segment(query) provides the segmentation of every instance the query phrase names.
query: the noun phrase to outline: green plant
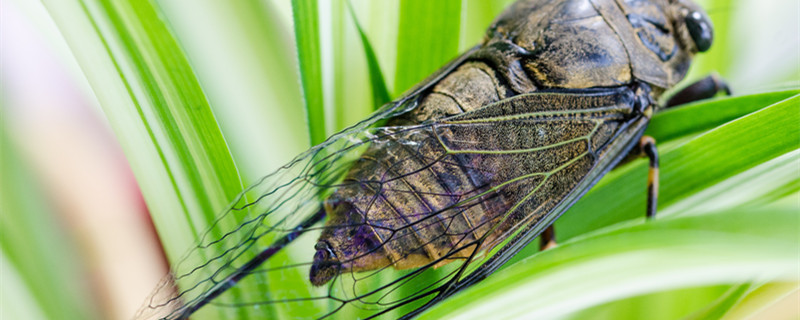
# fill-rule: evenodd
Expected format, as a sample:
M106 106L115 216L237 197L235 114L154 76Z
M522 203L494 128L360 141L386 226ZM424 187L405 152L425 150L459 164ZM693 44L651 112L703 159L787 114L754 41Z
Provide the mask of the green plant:
M365 1L353 1L352 12L345 1L294 0L290 8L284 3L239 1L178 4L165 1L43 0L70 45L97 96L133 168L169 258L175 262L214 223L215 217L241 189L308 146L366 116L391 92L394 97L479 40L484 28L509 1L394 1L378 5ZM774 91L702 102L658 114L649 130L662 145L662 186L659 219L643 224L645 163L637 160L610 173L558 222L560 247L540 254L531 245L494 276L423 314L422 318L476 317L505 310L509 316L527 312L545 317L587 317L598 314L635 318L718 317L727 314L748 315L755 295L767 300L761 307L797 291L800 172L796 171L800 155L800 98L797 90ZM699 57L691 79L715 69L726 77L741 63L728 55L742 44L726 34L733 12L711 12L718 25L718 41L711 53ZM221 19L226 35L234 48L217 48L219 43L204 43L211 32L189 19L184 6ZM202 317L245 318L268 315L290 317L296 313L286 309L210 308ZM265 281L238 298L261 297L277 287L297 285ZM799 76L796 65L773 72L775 84ZM220 62L202 54L208 50L221 50L225 59ZM545 298L523 311L513 307L540 296ZM748 92L746 80L733 79L734 90ZM721 7L720 1L711 1L708 7ZM11 197L8 187L3 187L4 198ZM49 306L33 301L49 314ZM294 28L287 27L294 16Z

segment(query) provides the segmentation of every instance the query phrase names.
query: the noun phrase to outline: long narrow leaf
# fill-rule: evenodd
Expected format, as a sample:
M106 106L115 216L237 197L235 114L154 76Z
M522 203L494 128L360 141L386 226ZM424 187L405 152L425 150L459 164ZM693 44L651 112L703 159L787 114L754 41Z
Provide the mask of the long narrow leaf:
M242 189L239 176L224 139L191 67L181 49L164 22L158 8L151 1L106 1L102 0L70 1L48 1L45 4L67 40L96 94L130 162L171 262L175 263L201 236L220 237L215 228L210 234L203 234L214 222L216 216ZM186 264L198 264L209 257L194 257Z
M362 43L369 72L373 103L373 108L377 108L390 100L389 94L386 86L382 72L375 53L370 42L360 24L349 0L347 3L348 11L358 31Z
M733 287L716 301L707 307L686 317L687 320L694 319L720 319L735 305L742 299L753 286L751 283L747 283L739 285Z
M159 1L159 5L188 57L207 96L213 112L235 159L237 167L246 185L253 182L272 170L284 164L308 147L309 139L299 77L290 16L281 16L277 3L266 1L188 1Z
M796 238L798 231L796 212L789 210L770 211L733 211L670 219L664 219L645 224L610 229L596 235L586 236L525 260L493 275L492 280L481 283L436 306L420 319L509 318L516 317L555 319L591 305L648 292L697 285L746 281L755 277L766 277L777 280L797 280L797 253L800 248ZM767 224L760 222L766 219L772 222Z
M241 189L238 174L210 109L185 57L151 3L147 1L122 2L88 1L44 1L49 11L64 32L67 40L94 89L122 144L160 231L166 239L180 241L164 243L168 253L173 258L186 249L214 217Z
M492 22L513 0L463 0L462 5L464 8L466 21L462 21L461 39L459 46L461 51L465 51L477 44L484 37L486 30Z
M720 297L731 291L737 285L723 284L706 286L696 286L649 293L606 303L572 313L563 319L573 319L577 320L589 318L612 318L616 320L635 320L645 318L649 320L668 320L681 319L717 302Z
M458 51L461 13L461 0L440 0L436 1L420 0L402 0L400 6L400 16L396 67L395 71L394 94L398 95L422 80L457 55Z
M799 93L799 90L787 90L729 98L725 98L708 101L703 101L663 111L658 113L648 128L648 134L657 138L661 141L666 141L699 132L705 131L724 123L738 118L767 106L788 98Z
M327 136L322 81L322 65L320 43L320 35L318 13L318 4L316 0L292 0L292 7L294 22L295 34L303 95L306 111L309 132L312 146L325 140Z

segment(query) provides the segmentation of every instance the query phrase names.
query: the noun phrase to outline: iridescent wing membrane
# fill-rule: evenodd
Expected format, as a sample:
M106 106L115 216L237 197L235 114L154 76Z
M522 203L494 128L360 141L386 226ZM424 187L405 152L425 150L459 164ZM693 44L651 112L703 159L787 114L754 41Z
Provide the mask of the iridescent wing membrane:
M365 121L330 138L248 189L219 219L213 229L173 269L173 278L163 284L143 309L142 318L181 319L194 312L264 318L367 318L382 314L398 319L490 274L549 225L630 149L646 125L647 119L636 115L633 94L627 86L614 89L588 90L517 95L468 113L412 125L375 127L379 122L411 111L423 90L400 102L387 105ZM342 259L337 275L323 286L313 286L309 279L317 240L326 230L342 243L356 243Z

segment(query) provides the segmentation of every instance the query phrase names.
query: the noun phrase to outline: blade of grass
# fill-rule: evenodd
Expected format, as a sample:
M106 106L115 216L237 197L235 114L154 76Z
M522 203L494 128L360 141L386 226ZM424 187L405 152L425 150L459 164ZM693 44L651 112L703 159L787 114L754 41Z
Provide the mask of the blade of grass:
M390 101L389 95L380 66L375 53L370 42L362 28L353 9L352 4L347 0L347 6L349 14L357 29L362 43L369 72L373 104L373 109L375 109Z
M764 107L778 102L800 93L800 90L792 90L780 91L734 97L706 100L662 111L657 114L647 129L647 134L655 137L662 141L667 141L691 134L709 130L717 126L756 111Z
M393 89L395 86L397 54L400 16L399 11L401 0L385 0L380 2L368 0L350 0L355 4L357 9L365 7L363 11L355 10L361 17L360 21L373 46L380 61L382 61L382 69L385 77L385 81L391 97L395 97ZM362 11L367 14L365 18Z
M161 234L170 241L175 233L187 233L179 247L170 242L164 243L168 253L173 257L184 250L215 216L241 189L237 171L204 96L184 55L159 17L155 7L148 1L125 2L85 1L45 1L47 8L60 27L94 89L126 152ZM192 224L181 228L188 221Z
M311 145L319 144L326 139L328 134L325 122L324 97L322 82L322 69L319 22L318 16L319 12L317 0L292 0L292 8L299 67L302 87L302 91L306 112Z
M694 216L656 220L651 223L610 228L595 234L583 236L541 253L534 259L526 259L492 276L492 280L480 283L435 306L419 319L500 318L556 318L592 305L649 292L691 286L746 281L755 277L766 277L777 280L797 278L798 227L794 210L742 211L735 210Z
M418 0L403 0L400 4L400 15L396 66L395 70L394 95L398 95L419 82L439 68L458 54L459 36L461 16L461 0L442 0L438 1Z
M328 2L330 9L330 31L323 29L324 37L330 37L332 41L322 44L330 46L325 52L332 55L332 65L326 71L330 70L333 74L326 86L332 88L333 103L327 106L334 115L336 131L343 129L362 119L373 110L371 105L373 100L366 88L369 84L367 66L362 56L353 53L357 47L363 47L359 38L354 21L347 13L348 3L344 0L334 0Z
M357 18L360 14L364 15L368 6L385 6L385 2L375 3L359 2L357 6L347 0L335 0L329 2L330 11L328 15L330 19L330 28L323 28L323 37L333 38L328 42L322 44L329 46L323 53L333 57L322 61L334 64L323 71L332 73L332 77L326 77L324 82L326 89L331 88L325 93L331 95L333 102L325 107L331 109L335 124L336 131L346 128L358 122L374 111L386 98L380 96L382 91L386 91L382 73L378 63L377 56L371 43L365 43L364 39L367 35ZM320 23L326 23L324 18ZM357 54L358 50L364 54Z
M748 293L752 289L753 285L749 283L743 283L745 284L738 285L732 288L726 293L719 297L719 299L705 308L686 317L687 320L694 319L720 319Z
M461 2L465 12L465 21L462 22L461 38L459 46L462 52L467 50L478 43L486 33L486 30L494 19L509 5L514 1L512 0L465 0Z
M186 1L160 1L160 5L179 42L184 49L208 98L210 105L233 155L246 186L289 161L294 156L307 149L309 140L303 101L300 94L299 77L290 15L281 16L276 3L265 1L192 1L190 6Z
M782 155L695 193L660 210L658 214L669 215L691 214L697 212L716 210L737 207L764 207L773 206L794 207L800 210L800 202L789 205L781 205L776 201L800 190L800 175L797 170L800 162L800 148Z
M96 0L74 1L48 1L44 3L61 30L88 79L124 150L142 191L170 261L174 263L180 259L180 255L193 245L215 221L216 216L242 189L239 175L202 90L183 52L164 22L158 8L150 1L113 1ZM231 229L234 225L226 225L210 231L208 237L219 237L219 230ZM206 257L196 256L185 264L199 265ZM247 316L228 311L222 316L230 318Z
M715 302L732 289L736 285L722 284L718 285L683 288L656 292L622 299L602 304L575 312L564 318L577 320L590 318L597 319L630 319L667 320L682 319L686 316Z

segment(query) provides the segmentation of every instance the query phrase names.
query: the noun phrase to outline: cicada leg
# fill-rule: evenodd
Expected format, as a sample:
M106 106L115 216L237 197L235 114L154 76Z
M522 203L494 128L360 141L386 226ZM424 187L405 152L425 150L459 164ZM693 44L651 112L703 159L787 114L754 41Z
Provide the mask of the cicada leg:
M659 159L655 139L650 136L643 136L639 142L639 149L643 154L649 158L649 169L647 186L648 194L646 213L647 218L650 219L654 218L656 213L659 184Z
M664 107L667 108L674 106L692 102L713 97L720 92L723 92L727 95L731 95L731 90L724 80L722 80L717 74L711 74L699 80L677 92L671 97L667 101Z

